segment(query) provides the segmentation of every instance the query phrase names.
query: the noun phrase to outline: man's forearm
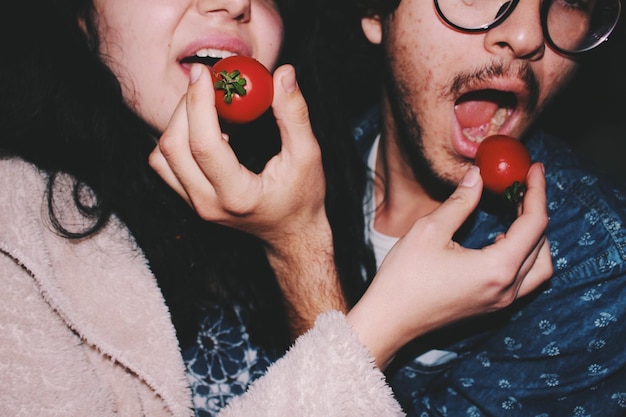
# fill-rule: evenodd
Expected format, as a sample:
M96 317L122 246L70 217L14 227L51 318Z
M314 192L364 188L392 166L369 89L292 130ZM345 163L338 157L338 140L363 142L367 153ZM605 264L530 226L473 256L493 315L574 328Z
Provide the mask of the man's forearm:
M295 338L312 327L315 320L320 313L332 310L347 312L347 304L345 300L335 265L332 235L329 224L325 221L320 225L307 230L315 230L315 235L310 234L305 238L301 235L285 236L280 248L270 247L266 249L269 261L275 272L279 284L282 290L289 316L292 335Z

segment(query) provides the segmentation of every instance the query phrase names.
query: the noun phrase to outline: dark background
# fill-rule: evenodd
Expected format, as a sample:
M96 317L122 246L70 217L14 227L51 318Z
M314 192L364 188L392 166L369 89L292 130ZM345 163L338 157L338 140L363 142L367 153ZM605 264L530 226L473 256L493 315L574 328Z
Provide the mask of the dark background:
M608 41L581 58L581 69L568 89L555 100L544 117L543 121L548 130L557 134L571 143L574 148L586 158L615 175L626 184L626 17L623 9L620 22Z
M581 68L571 83L552 103L539 122L545 128L568 142L583 156L615 176L626 184L626 10L626 0L622 0L622 14L616 28L607 41L595 49L580 56ZM286 47L311 73L321 74L322 84L307 84L299 74L299 81L310 105L321 91L332 87L341 94L331 94L330 108L338 107L350 118L363 114L377 99L378 87L370 81L381 77L371 63L373 47L362 36L360 22L352 0L320 0L314 1L292 0L290 3Z

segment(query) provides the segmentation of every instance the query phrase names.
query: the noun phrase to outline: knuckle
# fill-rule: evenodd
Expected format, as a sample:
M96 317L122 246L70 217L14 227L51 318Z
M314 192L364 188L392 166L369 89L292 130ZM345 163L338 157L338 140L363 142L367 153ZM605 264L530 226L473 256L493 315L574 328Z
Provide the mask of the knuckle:
M220 199L222 204L222 208L227 215L240 218L250 216L256 212L259 208L256 201L251 201L248 196L239 194Z
M189 140L189 149L194 159L198 160L202 160L209 159L211 155L215 154L218 150L212 145L211 141L203 140Z
M441 226L437 220L431 216L426 216L418 221L420 234L426 236L432 236L440 234Z
M179 152L180 146L173 136L166 132L161 137L158 143L159 149L163 155L166 159Z
M512 288L502 293L498 300L494 305L494 310L500 310L509 306L515 301L517 297L517 290Z
M151 152L148 157L148 163L151 168L158 172L161 172L162 167L163 163L162 154L157 153L155 152Z
M276 116L284 120L284 122L292 124L301 128L307 128L310 126L309 117L309 110L306 104L303 99L301 100L293 100L288 107L282 111L279 110L279 114Z
M458 207L463 210L472 210L473 206L469 199L464 190L459 189L450 196L449 201L454 205Z
M216 212L208 200L197 198L192 196L188 202L191 207L196 211L199 217L206 221L217 222L219 219Z

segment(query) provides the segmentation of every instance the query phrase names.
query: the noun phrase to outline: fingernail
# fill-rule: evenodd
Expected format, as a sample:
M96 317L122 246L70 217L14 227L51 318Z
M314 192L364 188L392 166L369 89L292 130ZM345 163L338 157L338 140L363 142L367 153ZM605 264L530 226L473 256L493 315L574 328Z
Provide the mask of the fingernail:
M292 93L296 90L296 86L295 73L292 69L292 71L286 71L286 72L283 76L281 82L285 91L288 93Z
M468 170L462 179L460 183L460 186L469 187L467 188L475 186L478 182L480 175L480 171L478 167L474 165L472 165Z
M194 64L191 66L190 73L190 80L191 84L194 84L199 78L201 74L202 69L201 64Z

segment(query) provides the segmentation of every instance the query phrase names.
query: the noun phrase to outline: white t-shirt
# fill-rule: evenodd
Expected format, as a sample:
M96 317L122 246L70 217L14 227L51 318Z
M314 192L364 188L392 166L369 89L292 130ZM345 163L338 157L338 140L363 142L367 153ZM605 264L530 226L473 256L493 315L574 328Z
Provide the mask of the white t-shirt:
M365 206L365 236L371 244L375 257L378 270L385 257L399 238L384 234L374 229L375 211L374 181L372 177L367 186ZM447 362L456 358L457 354L454 352L442 350L430 350L415 359L425 366L436 366ZM380 134L374 142L368 156L367 164L370 169L371 173L375 172L377 154L380 140Z
M374 182L372 177L367 186L365 209L365 236L371 244L375 255L377 270L380 266L384 258L399 238L383 234L374 229L375 211ZM380 137L379 135L374 142L369 154L367 163L371 173L375 172L377 154Z

